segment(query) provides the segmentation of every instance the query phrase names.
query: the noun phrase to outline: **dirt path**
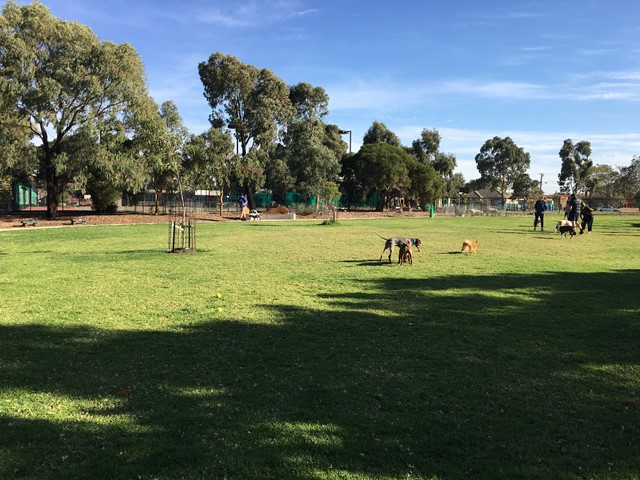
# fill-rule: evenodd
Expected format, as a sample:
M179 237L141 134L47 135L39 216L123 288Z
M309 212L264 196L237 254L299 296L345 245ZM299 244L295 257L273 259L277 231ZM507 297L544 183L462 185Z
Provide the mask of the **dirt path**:
M176 216L170 215L158 215L134 213L123 213L111 215L101 215L90 212L66 212L57 219L48 219L44 218L43 212L25 212L18 214L0 216L0 229L55 227L72 226L72 218L85 218L87 223L74 226L99 225L118 225L141 224L169 223ZM397 213L392 211L378 212L366 211L348 212L338 212L338 219L396 218L401 217L407 218L418 217L425 217L429 214L423 212L407 212ZM198 222L216 222L239 221L239 213L230 212L222 215L210 213L197 213L192 216ZM300 220L322 220L327 219L328 215L318 214L298 215ZM21 220L30 218L38 218L38 227L27 226L23 228Z

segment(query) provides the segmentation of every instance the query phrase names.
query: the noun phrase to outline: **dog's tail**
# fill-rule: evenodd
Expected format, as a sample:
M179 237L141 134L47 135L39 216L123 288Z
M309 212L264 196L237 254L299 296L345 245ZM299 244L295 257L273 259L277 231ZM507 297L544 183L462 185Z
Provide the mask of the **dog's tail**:
M376 232L373 232L381 238L385 240L389 240L387 238L382 236Z

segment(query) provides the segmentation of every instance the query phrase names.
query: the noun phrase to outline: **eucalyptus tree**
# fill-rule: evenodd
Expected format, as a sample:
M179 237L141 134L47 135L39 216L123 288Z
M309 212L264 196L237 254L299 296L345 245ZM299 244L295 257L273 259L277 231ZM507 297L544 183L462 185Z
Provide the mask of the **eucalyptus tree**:
M418 162L401 147L384 142L364 144L357 153L348 159L347 166L352 169L361 184L366 195L377 191L380 196L376 210L383 211L393 197L405 195L411 187L412 181L410 173L411 166Z
M575 144L571 139L566 139L559 153L561 161L561 170L558 176L560 189L561 192L566 193L578 192L584 190L587 181L594 163L590 158L592 152L590 142L586 141L581 141Z
M513 196L517 198L521 198L527 201L531 198L538 197L543 194L540 182L531 178L529 174L523 173L515 178L513 182Z
M326 125L323 119L328 113L328 104L329 98L324 89L320 87L314 87L307 83L300 83L290 88L290 98L295 114L288 123L283 139L284 148L280 150L284 155L293 186L297 192L310 196L317 196L324 201L338 190L337 184L341 158L346 153L347 145L341 138L340 131L336 125Z
M410 186L406 193L415 199L418 204L423 210L427 209L428 204L441 197L445 190L446 186L446 182L437 173L432 165L421 162L411 155L407 154L406 163L409 171L410 181Z
M464 177L462 173L458 172L452 175L446 181L446 185L444 186L443 195L450 199L454 199L456 203L459 203L461 190L463 190L466 182Z
M618 190L626 197L633 195L636 205L640 204L640 156L634 156L629 166L619 167Z
M509 137L501 138L497 136L486 141L475 158L476 163L478 170L481 175L481 182L490 187L499 191L502 198L502 204L505 204L506 193L507 189L513 186L515 181L530 167L530 155L521 148L517 146L513 140Z
M620 188L620 172L608 165L596 165L591 168L589 177L585 180L585 189L590 192L592 198L595 195L602 196L607 204L612 204L620 202L624 196Z
M185 145L183 155L185 168L190 174L193 188L200 187L217 190L219 194L219 214L223 214L223 201L225 192L232 184L235 178L238 157L234 152L233 141L228 133L215 128L211 128L197 136L191 136Z
M333 183L337 189L338 175L340 171L340 158L325 143L326 132L324 123L319 120L308 120L289 125L286 136L286 152L287 164L290 174L295 180L295 189L300 193L310 196L323 196L322 192L331 190L328 184Z
M66 186L87 166L73 154L80 143L88 142L87 136L104 131L103 125L111 126L117 123L131 127L136 114L148 99L143 65L139 56L131 45L102 41L86 25L64 21L52 16L48 8L38 2L22 6L11 0L4 5L0 19L0 89L4 95L8 91L11 104L10 116L20 130L20 136L30 139L37 163L33 169L36 179L47 188L47 217L57 217L60 198ZM93 138L92 143L98 143L99 138Z
M233 131L243 161L246 165L244 181L251 207L255 206L250 185L257 185L261 179L251 175L262 173L255 163L263 156L251 152L262 149L267 150L272 146L278 135L294 114L294 110L289 97L290 91L286 83L276 76L268 69L261 69L241 62L235 57L218 52L211 55L206 62L201 62L198 67L200 77L204 87L204 94L211 108L210 121L214 128L225 126Z
M368 129L363 138L363 145L379 143L385 143L393 146L400 147L401 143L399 137L393 132L382 122L374 121L370 128Z
M454 176L454 170L457 165L457 160L455 155L450 153L445 153L440 150L441 136L437 129L423 129L420 138L412 142L412 152L421 163L432 166L436 172L444 182L442 193L449 198L459 198L459 188L464 184L464 180L460 181L460 176Z
M184 180L185 170L183 164L183 148L189 136L189 131L184 125L176 104L172 101L164 101L160 108L160 116L164 123L165 129L161 133L161 137L163 141L163 146L159 164L160 170L164 169L163 174L168 175L167 184L175 186L178 190L183 213L183 221L186 216L186 209L184 197Z

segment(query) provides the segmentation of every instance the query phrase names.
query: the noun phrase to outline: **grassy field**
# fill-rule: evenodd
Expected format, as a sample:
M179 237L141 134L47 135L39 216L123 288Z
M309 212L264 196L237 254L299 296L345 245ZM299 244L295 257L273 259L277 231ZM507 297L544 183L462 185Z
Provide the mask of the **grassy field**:
M593 233L568 240L553 233L553 216L546 214L548 232L531 232L532 217L343 220L333 226L315 221L198 224L196 255L167 254L167 225L17 229L0 232L0 478L5 479L426 479L638 479L640 470L640 218L597 215ZM413 267L378 262L384 243L374 232L387 236L405 235L422 238L424 251L415 254ZM464 238L479 239L478 255L462 255L459 248Z

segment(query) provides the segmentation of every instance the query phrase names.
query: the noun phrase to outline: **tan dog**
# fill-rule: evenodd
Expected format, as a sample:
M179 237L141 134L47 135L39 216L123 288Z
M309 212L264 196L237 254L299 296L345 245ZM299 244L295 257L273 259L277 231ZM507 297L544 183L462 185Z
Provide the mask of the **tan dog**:
M462 246L462 250L465 254L472 253L477 253L478 241L476 240L470 240L466 239L465 241L464 239Z
M399 264L401 265L405 263L412 265L412 259L411 242L404 242L400 244L399 257Z

